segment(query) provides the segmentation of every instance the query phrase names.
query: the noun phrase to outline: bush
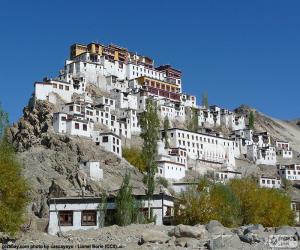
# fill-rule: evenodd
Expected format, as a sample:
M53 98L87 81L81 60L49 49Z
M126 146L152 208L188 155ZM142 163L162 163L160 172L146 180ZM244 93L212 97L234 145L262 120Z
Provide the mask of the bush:
M140 149L136 148L123 148L122 153L123 158L125 158L129 163L135 167L141 172L145 172L146 170L146 165L142 156L142 152Z
M276 189L262 188L257 187L257 183L250 179L243 179L239 180L235 179L230 182L229 185L240 202L241 206L242 216L242 224L261 224L270 227L274 227L284 225L292 225L294 222L294 216L293 212L290 207L291 201L287 194L281 190Z
M9 233L9 234L13 235L19 230L21 225L24 221L25 209L28 202L28 195L27 197L28 186L25 180L22 176L21 171L21 165L17 162L15 153L11 145L7 141L5 137L0 141L0 231Z
M285 225L292 225L294 221L294 215L290 206L290 200L286 193L280 190L275 189L259 188L256 182L250 179L235 179L225 185L222 184L210 183L204 178L199 183L199 187L189 189L181 194L175 205L176 222L179 223L194 225L199 223L204 224L212 220L218 220L225 226L230 227L248 224L261 224L267 227Z

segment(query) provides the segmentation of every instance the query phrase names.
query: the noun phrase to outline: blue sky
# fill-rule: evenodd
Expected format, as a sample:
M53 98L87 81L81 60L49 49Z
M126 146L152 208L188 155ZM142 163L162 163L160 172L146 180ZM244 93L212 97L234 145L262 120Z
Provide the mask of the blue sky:
M155 59L156 65L169 63L183 71L184 91L197 95L199 103L203 92L208 93L210 103L233 109L243 103L256 108L265 113L278 118L289 119L300 117L299 99L300 95L300 2L292 0L287 1L267 0L235 1L227 0L175 1L143 1L139 0L117 1L69 1L65 0L37 1L1 1L0 12L0 40L2 61L0 60L1 85L0 100L5 110L9 113L11 122L17 121L33 90L33 83L47 76L54 76L63 65L69 54L69 46L75 42L88 43L92 41L117 44Z

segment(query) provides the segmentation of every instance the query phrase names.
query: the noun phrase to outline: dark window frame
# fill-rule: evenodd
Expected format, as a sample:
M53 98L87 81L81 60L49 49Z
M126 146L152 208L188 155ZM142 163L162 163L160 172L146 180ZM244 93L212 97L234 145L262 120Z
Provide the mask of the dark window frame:
M59 218L59 225L62 226L73 226L73 218L74 220L73 211L71 210L67 210L65 211L60 211L58 212ZM70 217L71 217L71 219L67 218Z
M96 226L97 224L97 211L95 210L85 210L81 212L81 226ZM92 219L90 220L89 221L88 216L91 216ZM87 219L85 220L84 216L85 217L86 215Z

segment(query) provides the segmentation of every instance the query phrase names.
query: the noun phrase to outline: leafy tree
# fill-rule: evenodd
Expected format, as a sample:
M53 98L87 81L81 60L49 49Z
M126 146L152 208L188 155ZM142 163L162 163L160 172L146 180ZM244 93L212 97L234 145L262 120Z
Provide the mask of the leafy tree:
M19 230L21 225L25 219L25 209L28 202L28 197L27 193L28 189L28 186L25 180L22 176L21 171L21 166L17 159L13 148L8 141L5 133L8 123L8 118L7 113L4 112L0 106L0 131L1 135L0 144L0 231L9 233L9 234L13 235Z
M208 96L207 92L206 92L202 94L202 106L205 106L203 107L208 108L209 107Z
M167 133L170 126L168 116L165 116L163 125L164 131L164 132L165 148L169 148L168 135L168 133Z
M255 118L254 115L253 111L250 111L249 118L248 119L249 127L250 129L254 129Z
M192 116L190 121L187 127L189 131L192 131L197 132L199 127L198 115L197 110L196 108L190 108L193 110L191 110L192 112Z
M130 185L130 174L126 173L124 177L123 182L116 198L116 221L117 225L121 226L125 226L130 224L132 223L136 220L137 212L138 208L137 208L134 196L132 194L132 188Z
M235 179L230 182L229 185L232 189L233 192L240 201L242 218L242 224L262 224L265 226L272 226L289 225L293 224L294 220L294 216L292 211L290 207L290 200L288 196L282 191L277 189L259 188L256 182L250 179L241 179L239 180Z
M130 148L126 147L122 149L122 156L131 164L135 167L141 172L145 172L146 170L146 165L143 155L142 157L142 153L141 149L135 148L136 147Z
M255 181L250 178L244 179L235 179L226 184L211 183L204 178L199 183L198 187L192 188L182 193L177 201L175 206L176 222L194 225L198 223L207 223L210 219L218 220L224 225L229 227L247 224L262 224L269 227L284 225L292 225L294 221L294 215L290 205L290 200L286 193L280 190L276 189L260 188Z
M8 115L3 109L1 103L0 104L0 137L2 138L6 129L8 126Z
M214 219L219 221L224 225L228 227L238 226L240 224L241 220L241 213L240 204L238 199L232 191L230 187L228 185L218 184L219 183L212 185L212 186L209 193L210 199L210 205L213 211L214 211L213 218Z
M211 220L218 220L224 225L229 227L238 225L240 222L240 208L239 203L237 199L229 187L221 184L210 184L204 177L200 182L198 187L189 188L188 191L181 193L181 195L177 202L180 203L175 206L176 222L181 223L193 225L200 223L203 224L207 223Z
M152 101L153 100L148 99L146 105L146 110L141 116L141 122L140 122L142 130L141 136L143 140L143 144L142 153L146 166L146 175L145 182L147 186L148 208L148 220L151 216L150 209L150 199L153 195L155 186L154 180L157 169L156 159L157 155L157 141L159 137L159 128L160 124L156 108Z

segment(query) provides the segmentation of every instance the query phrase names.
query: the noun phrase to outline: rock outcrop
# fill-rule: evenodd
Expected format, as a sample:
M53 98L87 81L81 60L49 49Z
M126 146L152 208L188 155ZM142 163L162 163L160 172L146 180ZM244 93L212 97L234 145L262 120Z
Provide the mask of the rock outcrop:
M143 194L145 188L143 184L143 175L139 172L125 160L113 154L103 150L100 146L96 146L91 139L58 134L54 133L52 124L53 112L57 111L57 107L46 101L36 100L34 104L31 104L24 108L23 115L18 122L11 127L8 132L8 137L16 149L17 156L23 167L23 173L31 187L29 194L32 200L30 207L33 213L39 217L47 217L48 213L47 202L49 197L76 196L83 194L88 195L98 195L102 192L115 192L119 189L126 171L131 172L131 179L133 190ZM104 172L104 179L96 182L86 177L83 172L79 169L79 163L88 160L100 161L100 166Z

